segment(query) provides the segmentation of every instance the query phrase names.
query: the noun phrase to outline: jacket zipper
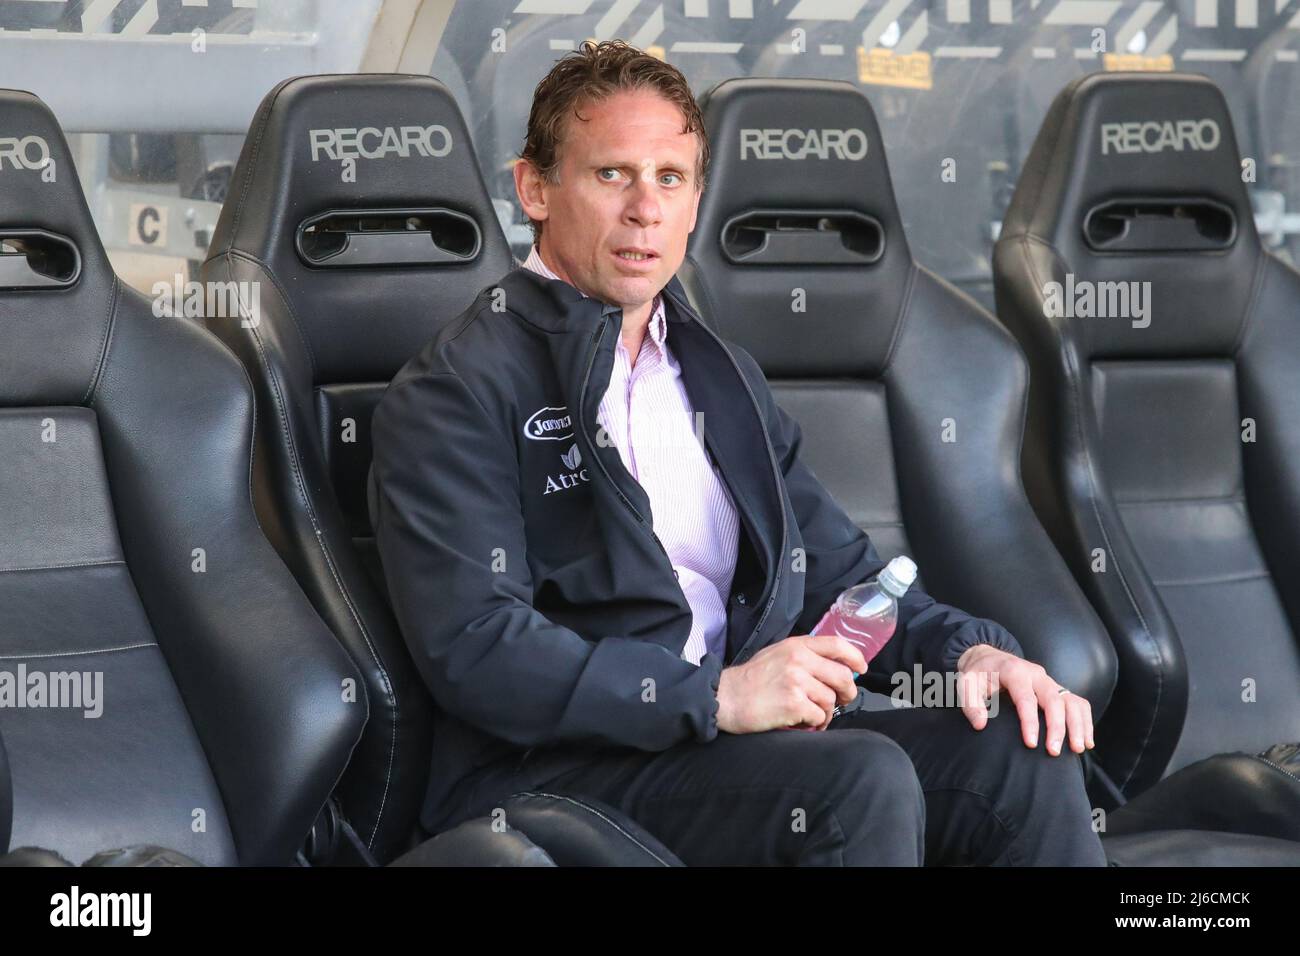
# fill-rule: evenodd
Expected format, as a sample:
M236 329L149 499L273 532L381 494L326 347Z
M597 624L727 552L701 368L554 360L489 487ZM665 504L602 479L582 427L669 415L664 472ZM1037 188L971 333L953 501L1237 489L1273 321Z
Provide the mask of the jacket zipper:
M696 321L700 328L713 338L732 365L747 394L760 423L776 489L780 498L781 478L775 462L775 453L763 421L761 410L753 391L735 359L722 341L676 297L672 297L678 306ZM784 499L780 501L781 521L780 552L777 558L770 595L752 632L738 650L733 660L738 661L761 630L774 604L781 580L785 544L788 530ZM594 334L579 395L579 426L585 434L585 399L594 362L608 322L603 316L601 323ZM618 486L599 457L595 455L597 464L622 501L650 533L671 565L671 559L651 525Z
M602 316L601 322L593 336L583 380L580 388L578 413L579 427L586 435L585 418L585 400L589 385L590 376L599 347L609 320ZM599 468L623 502L638 520L639 524L650 533L671 567L672 561L661 541L650 524L620 488L598 455L593 455Z
M670 295L679 308L694 320L707 335L712 338L727 357L750 398L751 405L758 418L780 502L781 520L780 553L778 554L770 596L751 634L737 651L734 660L738 661L761 630L775 601L779 588L785 556L784 552L788 529L784 499L781 494L782 481L769 435L763 421L761 409L747 379L729 350L718 336L703 322L689 305L675 296Z

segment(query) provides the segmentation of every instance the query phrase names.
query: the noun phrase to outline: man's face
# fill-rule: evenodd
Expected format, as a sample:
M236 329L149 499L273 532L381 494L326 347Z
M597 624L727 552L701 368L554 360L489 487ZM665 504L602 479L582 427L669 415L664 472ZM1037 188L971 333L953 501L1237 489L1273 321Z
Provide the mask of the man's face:
M700 194L696 187L697 136L683 131L683 115L676 106L653 91L618 92L602 101L580 104L578 111L585 120L568 118L559 150L559 184L547 184L527 162L516 163L515 178L523 209L531 218L545 222L541 243L541 252L557 275L589 295L632 311L651 302L675 274L684 258L688 236L695 226ZM641 259L629 253L648 254Z

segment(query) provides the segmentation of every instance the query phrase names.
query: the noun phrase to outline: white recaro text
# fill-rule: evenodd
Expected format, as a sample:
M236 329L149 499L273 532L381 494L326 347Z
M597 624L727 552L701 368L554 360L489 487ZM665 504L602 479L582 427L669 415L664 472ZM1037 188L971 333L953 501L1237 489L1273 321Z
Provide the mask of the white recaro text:
M23 137L0 137L0 172L4 169L7 160L14 169L38 170L45 168L50 160L50 153L48 144L41 136L30 135Z
M443 157L452 150L452 136L445 126L435 124L427 127L412 126L377 128L373 127L309 130L313 163L321 159L340 160L351 158L380 159L390 156L407 158L414 154L425 157Z
M1155 121L1115 123L1104 123L1101 127L1102 153L1106 155L1113 151L1117 153L1158 153L1167 149L1180 152L1187 150L1208 151L1217 148L1220 142L1220 130L1217 122L1209 118L1198 120Z
M827 159L832 157L844 160L861 160L867 155L868 141L863 130L857 128L845 129L771 129L741 128L741 158L801 160L808 158Z

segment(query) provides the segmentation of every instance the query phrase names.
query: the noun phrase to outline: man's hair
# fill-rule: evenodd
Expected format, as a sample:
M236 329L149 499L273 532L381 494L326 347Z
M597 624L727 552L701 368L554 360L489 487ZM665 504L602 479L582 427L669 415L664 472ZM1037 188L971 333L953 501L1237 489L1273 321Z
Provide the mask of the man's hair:
M559 151L568 118L583 119L577 111L581 105L606 98L618 92L648 90L657 93L679 108L684 118L683 133L695 133L699 144L695 173L696 189L703 189L709 160L709 147L701 111L683 74L676 68L619 40L597 42L588 40L560 59L536 87L528 121L525 142L519 158L532 163L547 183L558 184ZM543 223L530 219L535 241L540 239Z

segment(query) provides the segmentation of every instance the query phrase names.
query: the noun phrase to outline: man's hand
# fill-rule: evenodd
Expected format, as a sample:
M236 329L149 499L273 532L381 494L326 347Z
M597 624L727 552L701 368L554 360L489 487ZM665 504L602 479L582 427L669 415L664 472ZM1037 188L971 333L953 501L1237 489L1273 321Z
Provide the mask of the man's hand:
M801 726L822 730L830 723L836 705L851 703L858 692L852 674L865 672L867 664L859 649L841 637L804 635L790 637L762 649L744 664L723 669L719 681L717 723L720 731L738 734Z
M1005 689L1014 704L1020 719L1024 743L1031 748L1037 747L1039 726L1038 709L1045 711L1047 725L1047 751L1054 756L1059 755L1066 730L1069 734L1071 748L1076 754L1095 747L1091 708L1088 699L1063 690L1041 666L989 645L977 645L966 650L958 660L959 686L962 709L976 730L982 730L987 723L988 713L985 701L993 694Z

